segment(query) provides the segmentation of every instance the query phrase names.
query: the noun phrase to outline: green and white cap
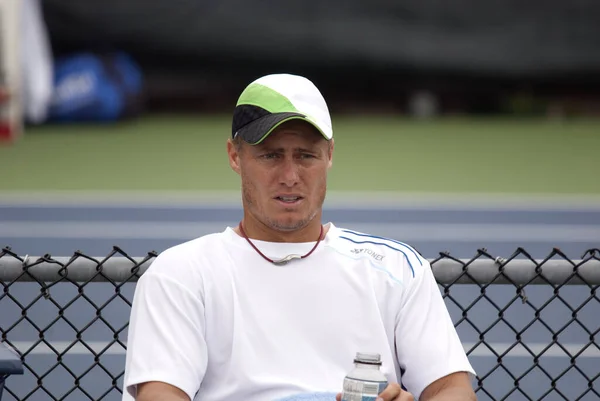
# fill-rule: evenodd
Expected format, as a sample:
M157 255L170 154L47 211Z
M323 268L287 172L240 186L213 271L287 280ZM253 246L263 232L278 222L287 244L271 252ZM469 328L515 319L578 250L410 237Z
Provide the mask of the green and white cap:
M333 136L331 120L327 105L321 93L311 81L302 76L287 74L273 74L259 78L248 85L240 95L234 111L232 129L232 138L239 136L245 141L253 145L261 142L281 124L287 121L297 119L305 121L312 125L329 141Z

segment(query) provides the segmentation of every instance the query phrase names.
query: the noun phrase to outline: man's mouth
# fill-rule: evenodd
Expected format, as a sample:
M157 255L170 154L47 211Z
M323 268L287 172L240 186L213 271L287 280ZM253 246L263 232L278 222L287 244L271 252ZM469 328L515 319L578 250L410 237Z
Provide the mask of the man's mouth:
M277 196L279 197L274 198L285 203L293 203L303 198L299 196Z

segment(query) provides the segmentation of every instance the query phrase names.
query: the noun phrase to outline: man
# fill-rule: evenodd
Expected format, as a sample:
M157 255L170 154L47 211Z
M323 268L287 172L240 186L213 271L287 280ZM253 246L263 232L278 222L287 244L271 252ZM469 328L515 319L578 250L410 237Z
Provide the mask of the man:
M318 89L306 78L285 74L273 74L254 81L242 93L234 111L232 137L226 142L230 167L241 176L243 217L238 226L187 242L164 251L140 279L136 289L130 320L125 379L125 400L131 395L138 401L271 401L310 393L329 394L339 400L344 376L351 370L355 352L374 352L382 355L382 370L391 384L379 396L386 400L475 400L468 374L474 374L451 322L428 262L409 246L396 241L336 227L333 223L322 224L322 207L326 193L327 174L332 165L334 145L332 126L327 106Z

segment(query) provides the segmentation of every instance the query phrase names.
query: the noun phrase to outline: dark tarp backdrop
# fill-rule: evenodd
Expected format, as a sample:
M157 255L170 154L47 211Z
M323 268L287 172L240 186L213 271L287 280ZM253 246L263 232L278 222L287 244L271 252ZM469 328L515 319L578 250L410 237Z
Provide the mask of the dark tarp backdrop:
M182 0L176 1L154 0L44 0L44 10L54 49L58 53L82 49L116 48L130 52L152 76L158 77L160 71L181 71L180 77L189 77L183 88L202 88L209 92L219 89L222 93L236 93L248 80L268 71L283 70L309 74L324 87L344 85L351 94L377 89L383 95L412 86L452 87L457 81L480 92L485 87L496 91L511 85L579 85L582 91L600 83L600 2L593 0L536 2L459 0L450 2L429 0L392 1L374 0L289 0L284 2L235 0Z

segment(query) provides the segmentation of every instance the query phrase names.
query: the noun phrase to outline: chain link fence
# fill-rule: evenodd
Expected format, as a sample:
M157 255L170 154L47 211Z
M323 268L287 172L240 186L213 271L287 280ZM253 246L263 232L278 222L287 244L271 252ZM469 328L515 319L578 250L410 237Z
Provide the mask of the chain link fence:
M591 249L578 259L571 259L556 248L544 260L534 259L523 249L517 249L510 257L498 258L481 249L470 259L458 259L445 252L430 260L438 283L461 339L478 374L475 385L479 400L600 400L600 299L597 292L600 281L600 249ZM97 258L77 252L71 257L21 257L6 247L0 253L0 330L2 341L15 349L24 363L26 375L9 377L3 399L25 401L50 400L120 400L121 395L129 311L136 282L157 255L153 251L142 257L131 257L116 246L106 257Z

